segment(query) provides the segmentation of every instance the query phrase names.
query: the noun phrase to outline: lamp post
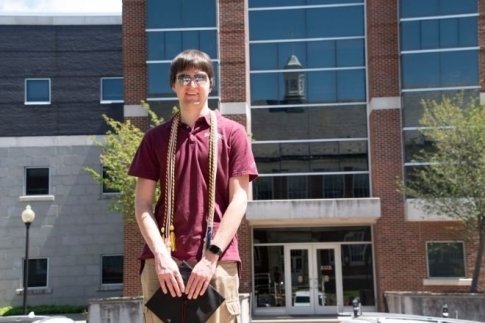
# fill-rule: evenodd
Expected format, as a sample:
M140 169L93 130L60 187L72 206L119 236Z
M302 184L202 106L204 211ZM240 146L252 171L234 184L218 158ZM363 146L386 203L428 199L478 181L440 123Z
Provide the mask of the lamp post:
M23 282L23 308L24 314L27 314L27 304L28 282L28 273L29 251L29 229L31 224L35 218L35 214L30 205L27 205L21 215L22 222L26 225L26 232L25 255L24 261Z

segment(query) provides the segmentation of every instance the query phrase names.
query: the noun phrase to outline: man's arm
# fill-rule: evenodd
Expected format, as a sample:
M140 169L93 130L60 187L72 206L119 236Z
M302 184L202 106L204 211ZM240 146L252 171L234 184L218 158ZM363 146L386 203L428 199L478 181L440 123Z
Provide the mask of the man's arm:
M229 192L230 202L223 216L219 227L215 235L212 240L212 244L217 245L221 250L225 250L235 236L246 211L247 205L249 185L249 175L233 177L229 179ZM219 256L210 252L205 250L201 260L194 268L187 284L187 294L189 299L194 298L205 293L211 279L215 272Z
M184 289L184 284L177 265L172 259L167 247L162 238L153 214L152 204L156 186L156 182L149 179L137 178L135 194L135 216L141 233L145 241L154 255L155 265L155 270L159 279L161 288L164 293L170 292L173 297L177 296L181 296Z

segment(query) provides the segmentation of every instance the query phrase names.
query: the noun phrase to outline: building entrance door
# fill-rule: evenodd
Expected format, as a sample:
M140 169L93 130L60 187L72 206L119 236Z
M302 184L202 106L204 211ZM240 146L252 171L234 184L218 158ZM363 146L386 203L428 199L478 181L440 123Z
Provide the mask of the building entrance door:
M289 244L285 245L284 255L285 259L285 279L286 283L285 290L287 310L289 314L336 314L338 310L343 308L341 255L339 245L323 243L313 243L309 244Z

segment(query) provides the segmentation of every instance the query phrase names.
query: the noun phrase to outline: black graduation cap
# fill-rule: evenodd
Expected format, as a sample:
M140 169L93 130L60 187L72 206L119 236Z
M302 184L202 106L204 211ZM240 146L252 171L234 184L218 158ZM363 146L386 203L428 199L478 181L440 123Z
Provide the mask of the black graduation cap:
M164 294L160 287L157 291L146 303L147 308L160 318L164 323L205 323L209 318L225 300L223 296L215 290L213 286L209 285L205 293L195 299L188 299L186 293L179 297L172 297L170 293ZM192 269L185 261L180 264L179 269L185 284L191 273Z

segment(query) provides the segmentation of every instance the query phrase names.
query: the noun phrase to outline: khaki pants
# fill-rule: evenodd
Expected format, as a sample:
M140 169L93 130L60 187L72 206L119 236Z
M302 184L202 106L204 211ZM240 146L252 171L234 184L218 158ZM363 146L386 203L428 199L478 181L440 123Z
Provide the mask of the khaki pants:
M215 275L211 281L212 286L226 299L209 319L206 323L237 323L240 310L238 289L239 287L239 280L236 262L220 262L217 267ZM154 267L154 259L147 259L141 275L141 279L144 302L145 304L160 287L158 279ZM163 323L159 318L144 306L145 323Z

